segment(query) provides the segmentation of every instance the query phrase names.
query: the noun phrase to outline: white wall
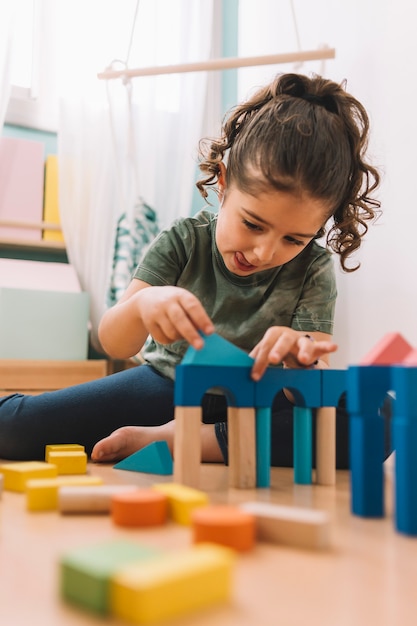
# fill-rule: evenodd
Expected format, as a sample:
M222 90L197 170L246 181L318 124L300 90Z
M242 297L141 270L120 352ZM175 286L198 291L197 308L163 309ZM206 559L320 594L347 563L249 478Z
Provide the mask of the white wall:
M277 71L317 72L337 81L347 78L347 89L365 105L371 118L372 130L369 154L373 163L382 170L382 184L379 192L383 213L377 223L372 226L355 260L361 262L361 268L353 274L338 273L339 296L336 314L335 340L339 343L339 350L331 361L334 367L342 367L355 363L387 332L399 331L413 346L417 346L417 209L415 205L414 182L417 177L417 87L415 64L417 57L417 40L411 0L309 0L293 0L302 50L314 49L323 44L336 48L336 59L323 62L307 63L300 67L283 66L240 70L240 93L243 98L251 86L266 82ZM240 55L265 54L273 52L285 52L297 49L297 39L291 12L291 3L271 0L241 0L241 30Z

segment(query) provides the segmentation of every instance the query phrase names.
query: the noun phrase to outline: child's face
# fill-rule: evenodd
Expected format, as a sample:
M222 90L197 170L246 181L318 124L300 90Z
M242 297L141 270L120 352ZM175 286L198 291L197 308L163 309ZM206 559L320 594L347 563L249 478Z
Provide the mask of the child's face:
M290 193L274 190L263 192L256 196L241 192L235 187L229 187L219 212L216 230L216 244L228 270L235 274L242 276L249 275L285 264L297 256L313 238L325 222L328 208L323 202L306 196L296 196Z

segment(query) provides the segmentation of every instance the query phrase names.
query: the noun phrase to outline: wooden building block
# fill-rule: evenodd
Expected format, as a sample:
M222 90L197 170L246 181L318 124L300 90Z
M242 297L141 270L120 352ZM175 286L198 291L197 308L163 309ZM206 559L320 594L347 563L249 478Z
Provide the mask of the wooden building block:
M151 488L147 489L137 489L133 491L116 494L111 498L111 516L114 523L119 526L138 527L161 525L167 521L168 511L168 497L163 493Z
M0 471L3 475L4 479L4 489L12 491L21 492L25 491L27 481L36 478L53 478L57 476L57 467L54 465L39 461L25 461L23 462L14 462L0 465Z
M50 451L48 455L49 463L54 464L57 466L58 475L65 475L86 474L87 470L87 454L82 451L57 451Z
M74 451L85 452L85 446L78 444L73 444L49 444L45 446L45 461L49 463L49 453L51 452Z
M201 407L197 406L175 406L175 413L174 464L174 479L175 483L182 484L194 488L198 488L200 483L201 445Z
M153 488L163 493L168 497L169 509L169 516L175 521L180 524L187 525L191 525L191 514L193 510L201 506L206 506L209 502L208 496L203 492L186 486L175 483L159 483L152 486Z
M258 540L303 548L316 549L324 549L329 547L330 539L330 524L328 516L324 511L277 505L257 501L245 503L241 505L242 510L256 517L256 533Z
M248 551L253 548L255 541L255 517L236 506L226 505L210 505L206 507L201 507L192 512L191 517L192 521L193 541L196 543L207 542L214 543L226 546L240 552Z
M64 514L88 514L95 513L99 514L106 513L110 513L112 496L116 494L135 491L139 488L135 485L111 485L103 484L101 485L82 486L70 485L60 486L58 493L58 507L60 512Z
M119 469L147 473L163 475L171 475L173 472L173 463L172 456L166 441L155 441L122 460L115 465L113 469Z
M101 477L87 476L59 476L55 478L45 479L29 479L26 484L26 501L28 510L33 511L58 510L58 497L59 489L63 486L72 485L76 485L81 488L88 485L99 485L103 483Z
M224 547L206 544L200 544L189 549L175 552L141 563L128 565L122 568L112 576L110 591L111 612L116 617L138 624L150 623L179 617L227 600L230 596L232 587L232 570L234 562L233 552Z
M321 407L317 409L316 416L316 478L315 482L320 485L335 485L336 481L336 407Z
M150 560L160 553L153 548L124 540L114 540L90 546L85 546L64 555L60 560L60 579L61 593L64 599L85 609L101 615L107 615L109 611L109 597L110 579L114 572L129 563L144 560Z
M228 414L229 468L229 483L230 487L244 489L251 489L256 488L256 472L255 409L248 407L236 407L228 406Z

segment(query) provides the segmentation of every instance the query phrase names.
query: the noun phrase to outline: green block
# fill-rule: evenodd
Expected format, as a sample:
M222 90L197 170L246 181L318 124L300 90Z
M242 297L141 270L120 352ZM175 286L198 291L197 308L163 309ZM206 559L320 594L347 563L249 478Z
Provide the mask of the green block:
M109 614L109 591L110 579L114 571L125 565L160 555L160 551L150 547L122 540L115 540L80 548L64 555L60 561L60 573L61 595L67 601L97 614L104 615Z

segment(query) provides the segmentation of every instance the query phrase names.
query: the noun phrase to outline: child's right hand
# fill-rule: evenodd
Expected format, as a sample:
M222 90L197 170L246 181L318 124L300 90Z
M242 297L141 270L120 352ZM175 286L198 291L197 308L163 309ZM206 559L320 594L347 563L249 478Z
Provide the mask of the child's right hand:
M214 326L199 300L190 292L182 288L174 286L163 286L159 287L151 286L140 290L136 295L141 319L147 330L157 342L164 344L171 343L181 339L185 340L196 349L202 349L204 342L199 331L208 334L214 333Z

